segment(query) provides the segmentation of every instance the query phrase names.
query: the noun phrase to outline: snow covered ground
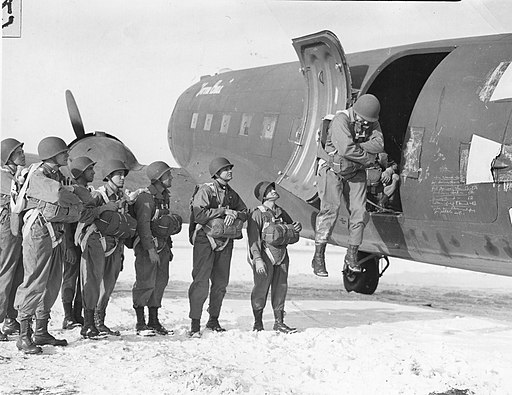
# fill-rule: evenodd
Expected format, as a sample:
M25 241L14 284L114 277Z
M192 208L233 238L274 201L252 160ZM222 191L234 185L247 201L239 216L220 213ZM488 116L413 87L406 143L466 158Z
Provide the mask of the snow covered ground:
M342 248L328 247L329 278L321 279L311 275L310 260L314 247L305 240L290 249L291 262L286 322L301 331L290 336L272 332L272 310L267 306L264 317L266 332L252 333L252 315L249 299L252 275L245 258L245 241L238 242L233 256L231 282L223 307L220 322L229 331L218 334L205 330L201 339L190 339L185 335L189 327L187 289L190 279L192 249L182 234L175 241L171 278L160 314L164 326L175 330L175 336L140 338L134 334L135 317L131 302L130 289L134 276L132 252L128 250L125 265L107 312L106 324L121 331L122 336L99 340L81 340L78 327L71 331L61 331L62 309L59 299L54 308L49 331L68 340L70 346L63 348L44 347L43 355L26 356L17 351L14 342L0 343L0 394L7 394L193 394L226 394L230 393L269 394L512 394L512 279L395 260L382 279L376 294L371 296L349 294L341 290L340 263L344 253Z

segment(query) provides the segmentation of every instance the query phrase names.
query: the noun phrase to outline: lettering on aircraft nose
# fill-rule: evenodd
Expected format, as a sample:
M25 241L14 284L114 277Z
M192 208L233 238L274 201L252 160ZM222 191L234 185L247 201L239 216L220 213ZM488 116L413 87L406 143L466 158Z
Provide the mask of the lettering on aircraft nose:
M222 84L221 86L222 80L218 80L213 86L209 87L207 83L203 83L201 88L197 94L196 93L196 97L200 95L204 95L219 94L224 86Z

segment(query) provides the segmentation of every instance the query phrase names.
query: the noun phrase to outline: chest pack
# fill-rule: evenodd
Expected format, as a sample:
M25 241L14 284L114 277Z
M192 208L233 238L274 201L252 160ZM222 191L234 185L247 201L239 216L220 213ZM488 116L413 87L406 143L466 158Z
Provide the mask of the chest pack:
M335 173L343 177L352 175L359 170L364 169L363 165L349 160L340 154L337 150L329 151L326 150L330 143L331 136L330 138L329 128L334 117L331 113L322 118L322 121L318 133L317 158L323 160L330 169ZM350 124L353 124L353 116L349 110L344 110L340 113L346 116ZM358 140L352 125L349 128L353 142L359 141Z
M111 236L118 239L126 239L134 237L137 226L137 221L129 214L127 210L123 208L118 211L105 211L100 214L99 218L95 219L94 222L98 231L105 236ZM94 191L100 194L105 203L108 203L110 200L103 185Z
M281 218L276 218L272 215L262 215L265 221L262 228L261 236L262 240L268 245L276 247L282 247L299 242L299 232L296 232L293 225L284 223ZM257 208L264 213L270 211L264 206L262 205Z
M216 218L209 221L203 228L207 236L209 236L215 239L218 238L239 239L243 237L242 236L243 221L237 218L231 225L226 225L223 218Z
M223 218L215 218L210 220L207 224L202 227L206 234L208 236L215 239L219 238L236 239L242 238L243 221L237 218L231 225L226 225ZM190 219L189 236L192 242L193 239L193 235L198 225L195 221L193 210L193 200L199 189L202 185L207 186L211 191L217 203L218 207L223 207L219 199L215 183L211 182L196 186L190 202Z
M180 215L169 213L159 214L157 209L150 224L151 231L154 236L162 239L166 239L170 236L177 234L181 231L182 227L182 219Z
M42 163L32 164L29 169L26 180L21 189L16 202L12 210L13 213L18 213L22 211L27 207L36 209L47 222L69 223L78 222L82 209L82 202L78 196L72 192L62 187L60 182L44 176L35 175Z

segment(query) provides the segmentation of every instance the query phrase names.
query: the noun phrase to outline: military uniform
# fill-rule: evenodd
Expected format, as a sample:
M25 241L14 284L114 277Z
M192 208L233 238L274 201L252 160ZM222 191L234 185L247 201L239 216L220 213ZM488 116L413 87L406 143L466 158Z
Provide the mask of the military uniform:
M0 171L1 181L0 185L1 189L0 194L0 324L7 318L13 321L17 316L17 312L14 308L14 300L17 289L23 280L22 240L21 229L18 227L16 236L11 231L11 223L10 219L11 213L10 205L11 193L19 192L21 186L15 177L16 169L14 166L3 165ZM14 190L10 189L14 185Z
M210 297L208 311L211 317L218 317L229 280L231 259L233 246L233 240L229 239L221 250L214 249L205 232L201 227L207 224L211 219L224 217L225 210L228 208L237 212L237 218L245 222L247 218L247 209L245 204L236 192L228 184L224 185L215 180L210 183L202 184L194 196L192 203L194 222L200 225L195 231L195 239L193 245L193 269L192 273L193 281L189 288L190 318L197 321L201 318L203 306L209 293Z
M353 137L354 133L353 116L350 111L342 111L334 117L330 125L327 139L324 150L328 153L336 151L338 155L350 162L351 172L342 176L334 172L327 162L321 161L318 172L317 188L321 204L316 220L315 243L327 243L337 219L342 198L345 202L349 216L349 244L358 246L362 243L364 228L367 221L366 214L366 173L365 168L374 162L376 154L383 151L383 137L378 120L373 124L373 128L364 142L356 142Z
M264 210L257 208L252 210L248 220L247 230L249 246L250 262L253 270L254 282L254 286L251 293L251 303L253 310L263 310L265 307L268 293L271 288L271 301L272 307L275 312L282 312L284 308L288 285L287 278L288 280L289 258L286 246L278 247L273 247L265 246L262 240L261 233L265 223L275 222L279 222L292 225L293 221L286 211L280 207L276 205L274 210L261 206ZM265 277L256 272L254 262L257 260L263 260L267 273Z
M147 306L151 308L160 308L164 292L169 280L169 264L173 256L171 251L172 241L170 237L163 239L155 237L152 233L150 224L157 210L162 214L168 214L170 207L170 196L168 190L160 184L151 184L148 188L148 192L139 194L133 206L134 212L134 216L137 220L137 230L140 241L134 246L136 279L132 289L133 304L134 308ZM160 261L158 264L153 264L149 258L148 250L155 248L158 253Z
M72 319L68 323L72 323L71 326L78 324L83 324L83 320L81 319L82 301L80 281L80 266L81 252L80 247L74 244L74 235L78 224L74 223L70 225L70 230L69 234L70 238L67 242L67 249L70 250L70 249L74 250L73 262L66 253L63 265L63 271L61 291L61 299L64 307L65 313L70 315L68 318ZM68 329L66 323L63 325L63 329Z
M40 327L45 334L51 309L57 298L60 289L62 278L62 263L64 256L63 236L65 231L66 224L57 222L46 222L40 211L39 204L44 201L31 197L35 195L40 195L45 184L45 178L56 181L63 185L67 182L57 167L44 162L33 173L32 178L28 181L26 213L24 217L23 240L23 257L24 279L17 292L15 302L19 320L28 320L35 315L36 319L36 335ZM65 340L55 345L66 345Z

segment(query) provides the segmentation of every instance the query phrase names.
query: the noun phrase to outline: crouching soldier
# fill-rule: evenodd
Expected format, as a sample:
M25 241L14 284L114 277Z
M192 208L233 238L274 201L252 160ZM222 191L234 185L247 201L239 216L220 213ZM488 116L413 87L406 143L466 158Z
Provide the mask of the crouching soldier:
M1 186L0 205L0 324L6 320L0 333L0 341L6 341L8 336L19 331L19 324L16 320L17 313L14 307L14 298L18 287L23 279L22 242L19 214L15 214L17 218L13 222L15 235L11 230L11 207L16 203L16 199L21 187L22 178L19 171L25 166L25 157L23 149L23 143L12 138L8 138L1 141Z
M17 292L15 302L21 327L17 348L28 354L37 354L43 350L37 345L67 346L66 339L57 339L48 332L48 324L51 309L58 295L62 279L62 264L65 247L63 241L64 232L69 230L68 224L78 220L81 210L81 200L73 193L74 187L65 185L66 181L59 168L67 165L68 155L68 148L64 141L57 137L46 137L38 145L38 156L43 162L31 166L18 198L23 200L26 204L24 208L23 251L24 279ZM32 340L31 318L35 315L36 319L35 333ZM21 208L17 207L16 212Z
M251 302L255 320L253 330L258 331L264 330L262 319L263 312L268 294L271 288L271 301L275 319L273 330L284 333L291 333L296 332L296 328L290 328L284 322L284 308L288 285L287 284L289 265L289 259L287 251L287 245L299 241L299 233L302 229L301 224L292 220L286 211L276 204L279 197L275 187L275 183L265 182L259 182L255 188L254 195L262 204L251 211L248 221L249 262L253 268L254 285L251 295Z
M193 269L192 273L193 281L189 288L189 295L191 326L190 336L200 336L200 321L204 303L209 295L209 319L205 328L218 332L224 331L218 321L223 300L229 280L231 260L233 245L233 238L220 235L213 235L212 221L219 221L228 227L235 225L240 225L240 230L247 217L247 207L238 194L228 185L232 178L232 171L233 165L225 158L215 158L210 162L209 169L213 182L200 185L193 196L191 205L190 238L193 245Z
M145 173L152 183L137 196L133 208L133 214L137 221L137 228L138 236L134 243L136 280L132 288L133 306L137 316L136 331L137 335L146 336L151 336L157 333L162 335L173 334L172 330L166 329L160 322L158 316L158 310L161 306L163 295L169 279L169 264L173 257L171 250L172 244L171 235L178 233L181 229L182 218L170 212L170 194L168 190L171 186L172 180L171 168L163 161L152 162L147 168ZM145 314L144 309L147 305L149 312L149 318L146 326Z

